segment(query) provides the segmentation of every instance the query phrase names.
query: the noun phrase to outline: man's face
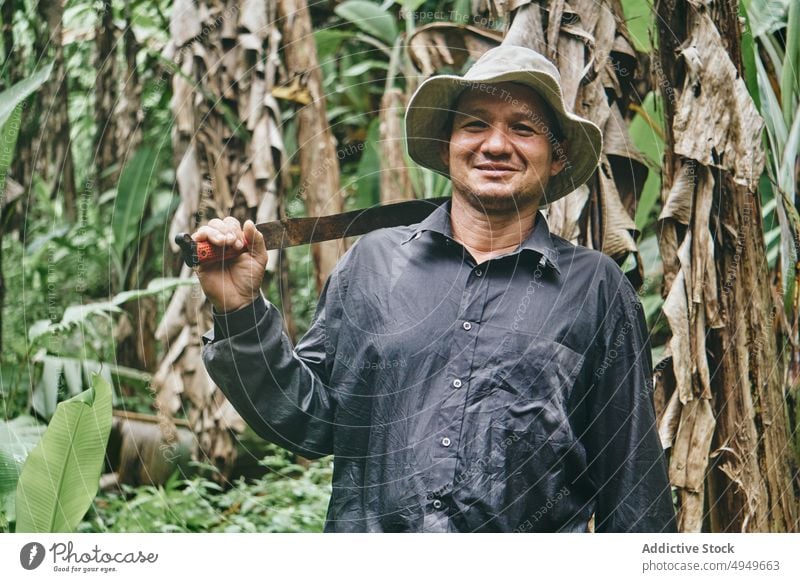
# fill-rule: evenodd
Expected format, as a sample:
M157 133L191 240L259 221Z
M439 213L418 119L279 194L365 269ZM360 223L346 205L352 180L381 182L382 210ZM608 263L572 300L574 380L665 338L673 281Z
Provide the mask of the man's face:
M552 149L554 138L551 130L553 126L546 106L536 92L526 86L514 83L501 83L480 88L464 90L456 103L450 142L442 144L440 153L444 162L449 168L454 189L467 196L472 195L485 210L515 211L534 204L538 206L550 178L558 173L566 165L563 156L553 160Z

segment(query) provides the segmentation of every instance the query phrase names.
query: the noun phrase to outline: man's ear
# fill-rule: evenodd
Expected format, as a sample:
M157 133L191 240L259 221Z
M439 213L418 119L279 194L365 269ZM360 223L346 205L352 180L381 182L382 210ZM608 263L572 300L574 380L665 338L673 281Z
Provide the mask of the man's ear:
M439 142L438 147L438 152L441 160L445 167L449 169L449 140L447 141L443 141Z
M552 157L550 175L552 177L556 175L563 170L567 163L568 158L567 151L567 140L563 140L556 143L552 150Z

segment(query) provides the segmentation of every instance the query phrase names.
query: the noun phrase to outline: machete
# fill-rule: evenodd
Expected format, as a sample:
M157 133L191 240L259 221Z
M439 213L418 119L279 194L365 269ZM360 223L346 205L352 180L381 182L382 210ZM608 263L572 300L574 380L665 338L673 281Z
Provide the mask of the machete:
M377 229L390 227L411 225L422 221L437 208L447 201L450 197L413 200L373 207L320 217L289 218L257 224L256 228L264 235L266 249L277 249L327 241L365 234ZM244 247L238 250L231 246L215 246L205 241L195 242L188 233L178 233L175 238L176 244L180 247L185 263L191 268L233 258L249 250L249 242L245 241Z

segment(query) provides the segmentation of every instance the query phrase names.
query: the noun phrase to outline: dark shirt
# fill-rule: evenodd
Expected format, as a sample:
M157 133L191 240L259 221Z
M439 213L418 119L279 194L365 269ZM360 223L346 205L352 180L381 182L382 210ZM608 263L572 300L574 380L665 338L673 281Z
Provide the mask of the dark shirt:
M538 213L533 233L513 252L478 265L452 235L448 202L417 225L378 230L364 236L345 254L325 284L311 327L293 349L277 309L262 298L236 312L214 315L214 330L204 337L203 360L211 376L246 421L262 437L310 459L334 454L333 488L324 531L481 531L584 532L593 513L597 531L673 532L675 523L665 457L657 435L652 397L652 367L647 330L639 297L613 259L550 234L543 214Z

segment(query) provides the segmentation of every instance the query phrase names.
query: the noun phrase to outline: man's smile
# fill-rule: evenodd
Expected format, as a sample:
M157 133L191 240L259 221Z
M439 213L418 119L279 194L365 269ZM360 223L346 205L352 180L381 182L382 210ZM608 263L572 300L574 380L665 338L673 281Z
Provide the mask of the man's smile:
M492 162L477 164L475 168L489 177L502 177L518 171L518 169L511 165L502 163Z

